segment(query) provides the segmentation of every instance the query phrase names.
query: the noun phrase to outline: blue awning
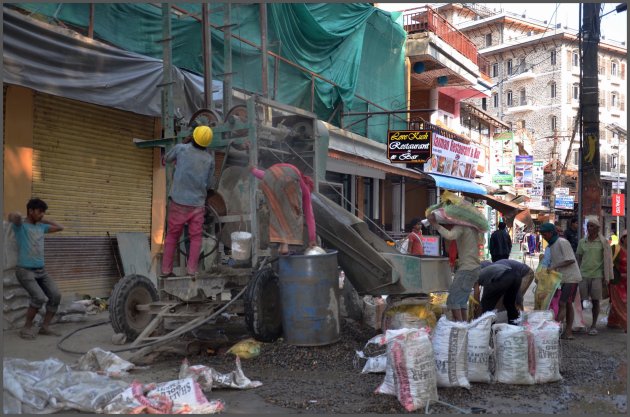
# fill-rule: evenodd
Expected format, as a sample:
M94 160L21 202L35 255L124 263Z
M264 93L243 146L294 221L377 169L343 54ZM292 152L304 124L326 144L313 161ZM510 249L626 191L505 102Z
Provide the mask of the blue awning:
M431 173L426 173L435 180L436 186L447 189L452 191L465 192L482 195L486 195L488 191L484 187L471 181L463 179L452 177Z

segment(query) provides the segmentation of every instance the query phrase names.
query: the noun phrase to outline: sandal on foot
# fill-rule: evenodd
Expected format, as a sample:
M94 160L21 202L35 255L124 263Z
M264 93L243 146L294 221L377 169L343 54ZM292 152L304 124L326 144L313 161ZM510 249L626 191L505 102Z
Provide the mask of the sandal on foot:
M570 335L562 334L560 337L561 339L566 340L573 340L576 338L572 335Z
M22 328L19 333L19 335L22 339L31 340L35 339L36 337L36 333L34 329L32 328Z
M595 328L591 328L588 332L588 335L592 335L593 336L598 334L598 332Z
M49 336L54 336L58 337L62 335L48 328L43 327L39 329L39 334Z

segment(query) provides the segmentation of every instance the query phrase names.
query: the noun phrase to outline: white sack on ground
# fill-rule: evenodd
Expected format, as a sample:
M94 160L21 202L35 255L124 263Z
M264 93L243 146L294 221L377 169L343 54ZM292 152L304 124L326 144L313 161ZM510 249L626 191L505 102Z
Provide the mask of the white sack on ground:
M224 404L220 401L208 401L204 395L198 383L191 378L186 378L157 384L153 383L144 385L136 380L125 390L114 398L101 412L109 414L138 414L142 413L153 414L214 414L223 410Z
M508 384L534 384L534 369L535 363L533 357L534 352L532 333L524 327L500 323L492 326L494 338L494 348L496 368L495 373L495 381Z
M423 329L417 329L411 332L401 335L393 339L388 345L387 355L388 361L393 363L395 387L398 400L407 411L413 411L425 407L429 401L437 401L438 397L434 354L432 350L432 345L427 331Z
M362 373L382 373L386 372L387 360L386 350L387 342L397 335L409 331L409 329L396 329L393 331L388 331L384 334L380 334L371 338L371 339L366 342L363 351L356 351L354 364L357 368L360 359L366 359L366 362L361 372ZM367 356L364 352L370 345L375 345L383 348L377 353L379 354L374 356Z
M385 376L383 381L375 391L375 393L379 394L396 395L396 390L394 378L394 363L388 359L386 362ZM397 329L395 330L387 330L385 334L378 335L368 341L368 343L375 341L376 343L381 345L386 344L389 352L391 344L394 338L403 336L414 331L414 329Z
M446 317L442 316L438 321L433 333L432 342L437 372L437 387L462 387L470 389L470 384L467 377L468 369L467 347L468 341L468 323L450 321Z
M134 368L134 364L125 360L113 353L97 347L90 350L80 358L78 359L77 364L72 366L73 369L81 371L91 371L104 374L113 377L120 377L126 375L128 371Z
M560 374L560 348L559 344L560 330L560 323L553 321L544 321L537 326L530 328L534 338L535 352L535 372L534 377L536 383L543 383L559 381L563 378Z
M200 386L203 390L210 391L214 388L223 388L246 389L256 388L264 385L259 381L253 381L244 375L242 370L240 358L236 355L236 369L228 374L221 374L212 368L202 365L192 365L191 367L185 358L180 368L179 377L181 380L191 376Z
M554 310L534 310L529 312L523 312L522 325L537 326L541 323L545 321L552 321L555 319Z
M488 383L492 381L492 377L490 369L490 359L492 351L490 346L491 330L492 324L496 317L495 313L491 312L487 312L469 324L468 329L468 343L467 347L468 369L468 380L471 382L481 382Z

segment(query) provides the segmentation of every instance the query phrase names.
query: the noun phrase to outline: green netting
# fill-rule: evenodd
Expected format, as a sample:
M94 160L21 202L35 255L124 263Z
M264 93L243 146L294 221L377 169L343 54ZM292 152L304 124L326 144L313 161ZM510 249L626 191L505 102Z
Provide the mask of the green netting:
M406 34L402 26L399 13L388 13L364 3L331 4L275 3L266 5L268 17L268 49L333 82L333 86L286 63L269 58L268 84L271 97L281 102L314 111L320 119L340 125L340 111L332 115L338 104L343 103L343 112L380 111L384 110L355 97L359 95L387 110L405 109L404 67ZM94 32L96 38L126 50L157 58L162 58L162 9L149 4L119 3L96 3L95 8ZM199 74L203 73L201 22L191 16L201 17L201 4L175 3L177 7L190 13L172 17L173 65ZM258 49L239 40L232 39L232 81L235 88L258 93L262 92L261 69L261 54ZM53 22L58 21L83 29L87 28L89 20L89 4L67 3L20 3L15 6ZM258 4L232 4L231 9L232 33L256 45L260 45L260 20ZM379 142L385 142L388 125L392 128L404 128L402 123L386 116L358 117L343 119L344 126L352 124L349 129ZM212 28L212 52L213 78L221 80L225 63L223 31ZM211 3L210 21L216 28L224 25L224 3Z

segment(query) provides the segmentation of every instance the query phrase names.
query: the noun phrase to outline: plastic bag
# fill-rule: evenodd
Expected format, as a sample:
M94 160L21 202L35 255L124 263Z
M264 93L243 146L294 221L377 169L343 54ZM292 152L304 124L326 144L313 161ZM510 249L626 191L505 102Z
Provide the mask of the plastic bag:
M227 352L235 355L240 358L246 359L250 359L260 355L261 343L252 338L248 338L237 343L230 348Z
M412 328L423 328L428 327L432 329L435 327L437 319L429 304L408 304L393 307L386 311L384 315L385 330L389 329Z
M71 367L74 369L84 371L90 371L105 374L111 377L118 377L125 376L129 370L133 369L135 366L134 364L125 360L113 353L97 347L91 349L79 359L76 364Z
M246 377L242 370L240 358L236 356L235 361L236 369L228 374L221 374L212 368L202 365L189 365L187 359L184 359L180 368L179 379L183 379L191 377L198 383L203 390L210 391L214 388L222 388L245 389L256 388L262 386L261 381L253 381Z
M408 254L409 240L408 236L407 238L401 239L396 245L401 254Z
M508 384L534 384L535 362L533 349L533 338L531 332L524 327L500 323L492 326L494 341L494 351L496 368L495 371L495 381Z
M534 310L545 310L549 309L552 298L561 284L562 277L560 273L556 271L552 271L539 265L535 273L536 289L534 295Z
M490 369L490 361L492 350L490 347L491 329L493 322L496 318L496 314L492 312L487 312L469 324L468 329L468 342L467 347L468 369L467 377L470 382L481 382L488 383L492 381L492 375Z
M413 411L423 407L431 400L438 400L435 363L430 339L426 329L415 329L414 331L395 337L388 346L387 359L393 363L395 387L398 400L407 411Z
M467 349L468 337L468 323L457 322L453 322L442 316L438 322L433 332L432 344L435 357L435 362L437 370L437 387L462 387L470 389L470 384L467 377L468 367Z

